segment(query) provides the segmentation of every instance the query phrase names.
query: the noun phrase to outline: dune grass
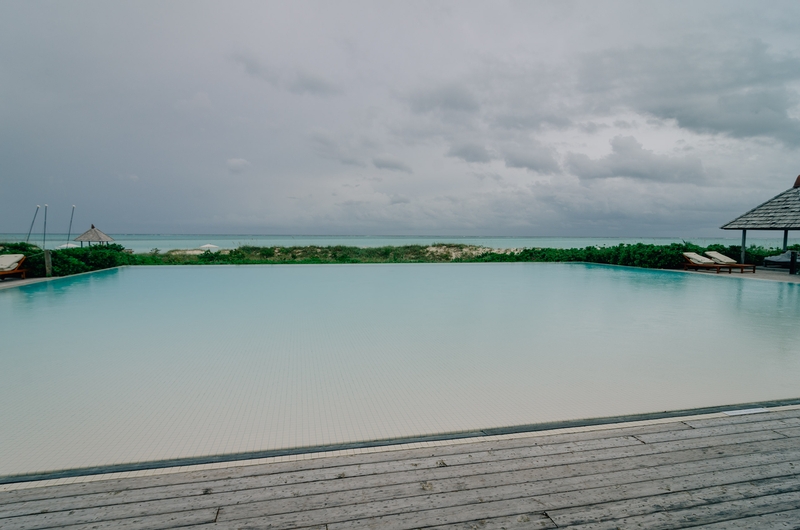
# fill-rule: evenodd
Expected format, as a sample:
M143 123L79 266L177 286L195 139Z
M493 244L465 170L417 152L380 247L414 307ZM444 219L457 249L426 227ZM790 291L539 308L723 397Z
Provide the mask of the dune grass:
M685 242L667 245L637 244L621 244L616 246L561 249L556 248L496 249L459 244L436 244L431 246L411 245L361 248L346 246L262 247L244 246L228 251L187 254L177 251L161 252L156 249L148 253L132 254L124 251L124 247L116 244L50 251L54 276L63 276L124 265L195 265L218 264L310 264L365 263L540 262L582 262L665 269L677 269L682 267L683 260L682 253L688 251L702 253L708 250L714 250L735 259L739 258L741 246L710 245L705 247ZM25 243L4 243L0 253L21 253L27 256L26 265L32 278L45 276L43 252L39 246ZM746 250L747 262L762 266L765 257L781 253L781 249L752 246ZM792 245L789 249L800 251L800 245Z

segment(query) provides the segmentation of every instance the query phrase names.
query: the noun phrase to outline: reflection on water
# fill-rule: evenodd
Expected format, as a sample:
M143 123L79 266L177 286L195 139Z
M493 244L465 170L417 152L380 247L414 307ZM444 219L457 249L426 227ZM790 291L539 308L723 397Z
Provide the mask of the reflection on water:
M488 264L160 267L121 268L0 291L0 475L31 471L399 437L554 421L799 397L800 355L797 328L800 306L797 284L585 264L510 263Z
M82 274L19 286L15 288L2 290L2 295L8 299L7 303L13 306L15 311L20 311L24 309L36 310L40 307L35 304L57 305L62 302L64 295L72 295L76 290L87 289L94 285L101 285L106 286L110 282L117 280L120 270L116 268Z

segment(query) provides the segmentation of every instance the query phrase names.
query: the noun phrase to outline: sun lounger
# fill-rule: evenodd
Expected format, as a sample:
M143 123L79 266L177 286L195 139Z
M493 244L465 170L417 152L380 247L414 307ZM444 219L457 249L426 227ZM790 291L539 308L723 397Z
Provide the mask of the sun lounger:
M773 266L774 267L778 267L789 268L790 264L791 254L792 251L787 251L779 255L767 257L764 260L764 266L767 267Z
M8 254L4 255L0 255L0 280L5 279L5 276L20 275L22 279L26 278L27 269L22 269L22 264L25 260L25 256L21 254Z
M730 274L733 268L729 265L724 265L716 263L710 259L693 252L684 252L683 254L685 261L683 265L685 270L693 269L696 270L715 270L717 274L722 270L727 269Z
M739 264L733 259L718 252L714 251L707 251L704 253L716 263L722 265L726 265L739 270L743 274L746 270L750 270L755 273L755 264Z

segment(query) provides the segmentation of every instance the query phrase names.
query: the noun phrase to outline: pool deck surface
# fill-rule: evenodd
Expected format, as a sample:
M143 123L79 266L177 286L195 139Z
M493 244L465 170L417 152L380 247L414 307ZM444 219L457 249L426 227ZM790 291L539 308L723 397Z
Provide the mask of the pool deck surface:
M3 486L0 490L0 527L6 529L67 528L306 528L328 530L351 528L410 529L414 528L469 529L568 528L572 529L683 528L724 529L755 528L800 528L800 405L746 414L723 413L674 419L484 438L331 454L306 455L249 465L196 469L191 471L157 470L113 477L99 476Z
M758 267L755 273L750 272L744 273L737 271L733 271L732 273L724 272L717 273L712 271L683 271L692 274L698 274L725 277L736 277L734 278L744 277L754 279L780 281L794 283L800 283L800 274L790 275L787 269L771 268Z

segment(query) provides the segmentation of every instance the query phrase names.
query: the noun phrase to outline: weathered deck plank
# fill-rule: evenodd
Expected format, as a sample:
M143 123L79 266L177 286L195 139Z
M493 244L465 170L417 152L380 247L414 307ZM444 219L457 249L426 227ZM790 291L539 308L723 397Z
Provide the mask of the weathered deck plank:
M417 470L437 467L438 462L446 460L434 457L403 459L378 462L372 465L345 465L327 468L307 470L299 473L276 473L213 481L202 480L192 483L144 488L115 489L118 483L100 493L83 495L83 490L77 490L73 502L83 506L101 505L105 503L133 502L196 495L212 492L236 491L278 485L299 484L323 480L346 478L345 483L357 477ZM504 460L517 469L555 465L551 459L533 463L512 461L567 454L573 459L562 463L583 462L581 456L594 459L614 458L679 450L683 442L677 439L672 446L650 444L649 448L640 447L641 441L627 437L598 440L590 440L583 444L569 442L520 448L451 455L446 461L448 468L466 465L490 464L493 472L504 471ZM708 437L696 447L705 447L711 439L716 447L732 443L742 444L749 440L776 439L784 437L768 429L764 435L747 431L747 436L740 436L735 433L726 439ZM26 505L31 505L30 511L38 511L35 500L0 505L0 518L8 515ZM632 446L637 448L618 455L612 451L608 454L603 453L613 448ZM52 504L55 497L42 499L41 503ZM686 437L687 444L695 445L690 437ZM149 484L159 477L148 477ZM399 477L387 479L391 481L402 481ZM764 423L765 427L773 427L773 423ZM592 453L596 449L602 449L601 453ZM135 483L137 479L127 479Z
M548 514L559 527L615 520L635 516L641 516L667 510L685 509L711 503L751 498L800 491L800 476L784 474L793 472L790 466L784 466L777 473L784 473L771 478L765 478L769 473L757 467L721 476L717 474L703 474L691 477L680 477L684 480L663 480L651 483L623 485L610 491L605 488L596 492L586 490L577 493L584 494L577 502L573 501L575 507L547 510ZM563 495L554 495L549 498L539 497L540 501L557 506L567 506L572 499Z
M734 520L756 515L764 515L796 509L800 502L800 490L785 493L721 502L708 503L701 506L682 509L660 511L640 516L629 517L602 522L564 527L570 530L623 530L631 528L647 528L651 530L668 530Z
M500 440L483 440L472 442L398 451L385 451L339 457L255 465L245 465L211 470L195 471L158 476L114 479L100 483L91 482L4 492L0 496L0 504L37 499L49 499L58 496L68 496L145 488L153 486L160 487L183 484L191 485L199 481L210 481L295 472L302 474L303 471L332 469L336 467L365 465L386 462L393 466L399 461L464 454L471 454L487 451L499 451L517 448L525 448L535 445L555 445L578 441L583 442L658 432L666 430L688 430L692 428L681 422L601 429L585 432L523 437Z
M443 530L512 528L677 528L708 525L708 529L764 527L799 528L800 496L800 408L750 415L706 418L566 433L486 440L431 447L161 475L0 492L0 528L23 530L59 527L77 528L315 528L328 530L350 528L439 528Z
M734 520L730 520L702 525L693 528L697 530L751 530L755 529L764 530L796 530L800 529L800 508L786 511L772 513L764 515L750 516Z
M555 481L568 482L577 476L578 486L590 477L601 479L607 484L699 472L709 469L721 470L757 464L762 466L800 456L800 447L792 441L780 439L772 443L762 442L755 459L749 454L737 457L717 454L710 458L704 449L667 452L655 455L649 453L620 459L611 449L607 460L589 459L580 453L564 454L560 463L549 461L544 466L534 458L499 462L487 467L481 463L470 465L436 467L434 461L424 468L399 473L337 479L330 477L312 483L271 485L266 487L251 484L246 489L241 483L229 485L230 490L225 492L211 490L206 493L170 497L160 490L164 497L145 499L140 496L126 498L126 492L119 493L98 506L92 506L94 499L89 496L5 505L4 517L16 517L20 522L26 519L27 529L38 519L43 523L61 517L62 523L87 522L105 519L131 517L162 511L175 511L233 504L244 506L259 502L269 504L272 511L281 505L281 498L298 504L302 499L306 504L295 509L307 508L317 502L322 505L334 505L349 502L359 502L426 494L419 484L428 482L437 492L492 487L500 485L534 483L545 480L549 481L547 488L556 488ZM756 449L734 444L733 448L751 452ZM714 461L727 457L726 463ZM35 514L28 518L19 518L27 514ZM49 512L39 514L45 507ZM68 516L58 513L70 512Z

